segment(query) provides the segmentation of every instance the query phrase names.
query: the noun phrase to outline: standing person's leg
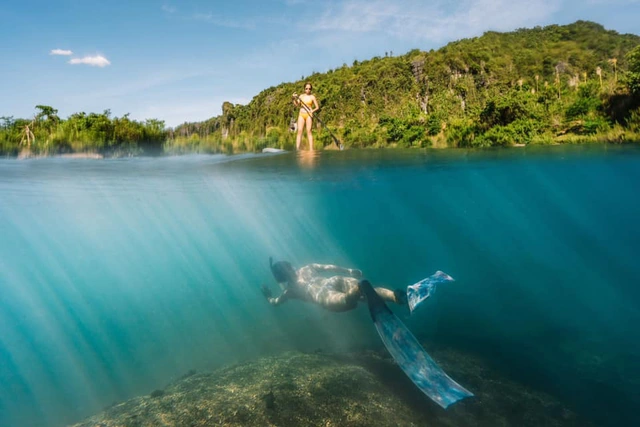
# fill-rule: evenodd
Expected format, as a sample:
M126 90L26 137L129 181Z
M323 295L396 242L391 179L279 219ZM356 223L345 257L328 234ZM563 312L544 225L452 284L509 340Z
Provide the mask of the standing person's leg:
M302 137L303 128L305 123L305 119L303 113L300 113L298 117L297 126L296 146L296 150L300 150L300 146Z
M314 144L312 132L312 126L313 122L311 117L307 117L306 119L307 137L309 144L309 150L311 151L315 150L313 146Z

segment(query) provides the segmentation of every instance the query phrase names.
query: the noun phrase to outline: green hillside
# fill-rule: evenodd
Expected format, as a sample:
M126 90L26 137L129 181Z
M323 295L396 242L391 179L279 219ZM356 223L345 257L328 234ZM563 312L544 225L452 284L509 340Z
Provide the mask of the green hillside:
M348 147L416 146L461 147L599 140L616 141L637 140L640 126L637 97L631 93L633 71L640 74L640 36L618 34L592 22L579 21L570 25L539 27L506 33L488 32L480 37L453 42L435 51L413 50L401 56L374 57L370 60L346 65L326 73L316 73L297 82L285 83L263 90L247 105L224 104L222 115L203 122L183 124L174 130L168 148L176 151L193 149L233 151L256 150L266 146L292 148L294 136L287 130L294 112L290 97L294 91L301 92L305 80L311 81L322 108L320 117ZM328 147L332 139L318 127L316 139ZM635 48L635 55L626 55Z

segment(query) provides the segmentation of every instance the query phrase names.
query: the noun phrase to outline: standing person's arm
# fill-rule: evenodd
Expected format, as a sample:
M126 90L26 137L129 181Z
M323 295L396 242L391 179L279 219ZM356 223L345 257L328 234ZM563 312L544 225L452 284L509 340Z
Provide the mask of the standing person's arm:
M313 105L316 107L311 110L312 115L315 111L319 110L319 103L316 98L315 95L312 95L313 98L312 99Z

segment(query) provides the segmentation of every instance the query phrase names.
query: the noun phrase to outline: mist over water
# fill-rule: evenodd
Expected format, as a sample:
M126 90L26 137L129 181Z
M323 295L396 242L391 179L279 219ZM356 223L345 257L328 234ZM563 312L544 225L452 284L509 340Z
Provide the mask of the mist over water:
M202 371L285 351L355 351L382 346L364 305L349 313L330 313L295 300L275 308L266 303L258 288L263 282L279 293L270 273L268 258L288 260L298 267L313 261L360 268L372 283L400 289L442 269L457 280L440 290L411 319L403 308L392 307L418 338L479 355L516 380L548 393L599 425L629 425L639 422L640 343L640 222L640 148L636 146L584 146L475 151L356 151L269 155L164 157L96 160L54 158L0 162L0 426L57 426L75 422L112 404L162 387L192 369Z

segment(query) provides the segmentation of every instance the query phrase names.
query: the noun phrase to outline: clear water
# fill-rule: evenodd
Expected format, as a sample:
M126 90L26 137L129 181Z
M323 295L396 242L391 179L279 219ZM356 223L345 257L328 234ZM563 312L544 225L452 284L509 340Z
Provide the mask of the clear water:
M160 388L191 369L206 370L287 350L347 351L381 345L364 306L350 313L334 314L294 301L279 307L268 306L259 291L260 283L272 284L267 257L290 260L296 267L313 261L359 268L374 283L401 288L440 270L450 273L457 281L436 293L427 308L410 318L401 309L396 311L418 337L486 357L508 375L536 389L552 393L572 409L601 425L639 425L640 355L640 146L590 146L477 151L354 151L301 155L196 156L102 160L63 159L0 160L0 426L56 426L74 422L111 404Z

